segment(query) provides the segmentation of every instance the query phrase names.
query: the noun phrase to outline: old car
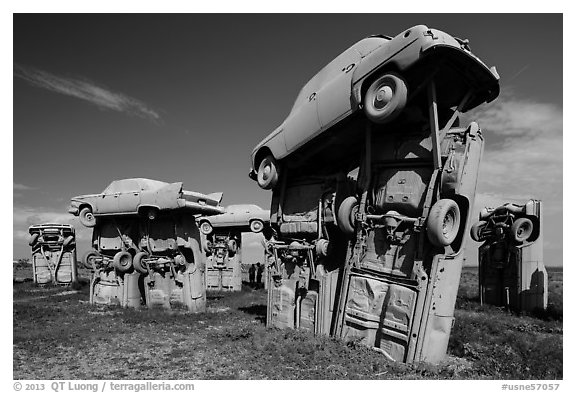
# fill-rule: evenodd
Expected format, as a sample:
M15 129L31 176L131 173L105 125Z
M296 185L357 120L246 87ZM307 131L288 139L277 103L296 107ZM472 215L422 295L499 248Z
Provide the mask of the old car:
M344 340L372 347L392 361L440 363L445 357L454 317L454 309L466 242L466 232L475 198L478 171L484 146L484 137L478 124L472 120L466 127L460 126L460 114L494 99L499 95L499 77L470 52L466 42L425 26L416 26L393 38L372 37L355 45L331 63L306 85L291 114L282 126L253 149L252 176L262 188L272 189L271 225L279 235L269 247L273 252L267 322L269 326L305 329L319 333L329 333ZM348 191L343 179L355 172L355 187ZM337 181L334 188L325 183L331 173ZM335 248L341 245L348 249L340 251Z
M208 217L202 217L198 220L201 232L205 235L208 235L212 233L214 227L248 227L252 232L259 233L264 229L265 224L269 223L270 219L270 210L265 210L254 204L238 204L225 207L225 213Z
M508 203L494 208L485 208L480 211L479 220L471 228L470 234L473 240L483 243L478 250L479 282L480 303L485 303L520 311L531 311L547 308L548 298L548 275L544 264L543 247L543 230L542 226L543 214L542 201L532 199L523 204Z
M458 111L464 112L497 97L499 93L498 75L495 68L489 68L471 52L467 41L455 38L441 31L419 24L393 37L380 35L368 37L351 46L316 74L301 90L289 114L282 124L255 147L251 155L252 167L248 175L264 189L273 189L277 184L283 160L298 151L298 159L290 160L292 165L301 163L313 157L317 162L319 149L330 149L333 141L339 145L321 158L338 164L347 153L356 151L358 141L362 136L355 127L347 123L358 123L366 119L375 124L389 124L403 118L414 119L423 115L406 109L433 77L439 91L446 91L437 100L439 120L443 124L451 115L450 108L463 104ZM475 85L479 86L465 102L461 103L462 98L468 91L468 83L459 83L465 73L471 74ZM307 155L302 155L304 146L314 145Z
M76 281L77 276L76 261L76 245L75 228L68 224L47 223L43 224L33 225L29 227L29 241L32 251L33 283L41 285L51 283L61 285L69 285Z
M191 191L183 190L183 182L168 183L160 181L142 178L131 178L113 181L102 193L78 196L71 198L69 213L79 217L81 223L87 227L94 227L96 223L96 217L106 215L116 215L139 214L153 220L161 210L187 209L194 214L202 214L209 215L222 213L223 209L219 206L222 196L221 192L207 195Z

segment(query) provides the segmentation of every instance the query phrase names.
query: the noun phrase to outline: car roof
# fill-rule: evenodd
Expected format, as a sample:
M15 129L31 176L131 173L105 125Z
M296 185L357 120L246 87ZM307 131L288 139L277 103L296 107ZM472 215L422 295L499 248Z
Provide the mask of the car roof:
M161 181L144 178L130 178L128 179L114 180L103 192L104 193L135 191L153 190L161 188L169 184L165 182Z

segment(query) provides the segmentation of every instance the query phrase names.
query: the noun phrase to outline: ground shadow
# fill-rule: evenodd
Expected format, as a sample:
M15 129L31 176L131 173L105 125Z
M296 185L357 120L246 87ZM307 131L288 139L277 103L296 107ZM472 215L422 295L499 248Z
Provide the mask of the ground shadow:
M255 319L256 320L262 323L266 322L267 305L255 304L257 305L252 305L244 307L239 307L239 310L245 313L256 316Z

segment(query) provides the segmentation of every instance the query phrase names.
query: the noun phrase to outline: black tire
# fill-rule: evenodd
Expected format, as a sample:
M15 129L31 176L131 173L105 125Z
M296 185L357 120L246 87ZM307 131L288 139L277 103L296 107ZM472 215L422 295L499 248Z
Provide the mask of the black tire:
M237 244L236 240L233 239L228 241L228 248L229 256L231 257L235 255L238 250Z
M470 229L470 237L476 242L481 242L482 240L482 231L486 226L487 222L485 221L479 221L474 223Z
M450 245L455 239L458 234L460 225L460 211L456 201L449 199L440 199L431 208L427 221L427 230L428 238L433 245L441 247Z
M64 239L63 244L64 247L68 247L70 245L74 242L74 236L70 235Z
M316 244L315 246L315 250L318 257L319 256L324 257L328 255L329 243L329 241L325 239L319 239Z
M79 217L80 222L85 226L90 228L95 226L96 224L96 219L92 211L92 207L85 207L80 210Z
M154 220L158 217L159 213L159 210L156 208L152 207L148 207L143 210L143 215L149 220Z
M264 225L263 221L259 220L252 220L250 223L250 230L254 233L260 233L264 229Z
M29 246L34 246L37 242L39 235L38 233L34 233L29 236L29 238L28 242Z
M100 253L94 250L88 250L83 256L81 260L82 263L85 268L90 269L96 270L96 263L95 259L100 257Z
M398 75L390 73L381 76L370 85L364 96L364 111L369 120L375 123L382 124L387 123L395 119L405 107L408 95L405 81Z
M143 274L147 274L148 270L147 265L145 261L143 261L143 258L147 257L149 255L145 252L138 252L134 257L132 263L134 267L135 270L139 273Z
M113 265L117 270L121 272L125 272L129 270L132 266L133 264L133 260L132 256L129 252L125 251L120 251L114 255L113 261Z
M258 169L257 176L257 181L259 186L263 189L269 190L275 187L278 181L279 176L277 163L272 155L268 155L261 161Z
M488 223L485 221L479 221L475 223L471 227L470 231L470 235L473 240L477 242L481 242L482 241L481 234L482 231Z
M200 225L200 232L201 230L202 234L207 235L211 234L213 230L213 228L210 222L206 221L202 221Z
M517 218L513 223L511 227L511 233L515 242L522 243L527 240L532 234L534 226L532 221L527 218Z
M337 222L338 226L343 233L347 235L351 235L354 234L355 228L355 215L358 210L358 201L356 197L352 196L345 198L340 205L338 211Z

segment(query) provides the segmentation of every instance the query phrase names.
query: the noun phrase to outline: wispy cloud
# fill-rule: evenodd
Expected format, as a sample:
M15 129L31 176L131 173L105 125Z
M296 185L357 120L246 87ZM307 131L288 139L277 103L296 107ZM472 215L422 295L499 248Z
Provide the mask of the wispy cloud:
M472 220L477 220L479 209L486 206L496 207L506 202L525 203L532 198L541 199L543 203L546 250L562 250L562 232L563 210L562 201L563 179L563 112L560 106L551 104L519 99L511 95L503 94L497 101L468 115L468 120L477 119L483 131L486 141L485 151L480 167L478 186ZM557 251L555 254L547 253L546 264L559 264ZM474 242L470 242L474 245L468 251L467 261L474 261L476 258Z
M490 106L473 114L479 121L486 137L487 143L480 170L479 189L484 192L500 195L529 195L561 202L562 192L562 164L563 160L562 139L562 108L551 104L526 101L504 96ZM490 142L497 139L497 143Z
M17 183L13 183L13 190L16 191L21 191L32 190L35 188L26 185Z
M78 98L89 102L102 109L106 109L121 112L156 122L160 121L160 115L144 103L136 99L117 92L111 91L90 81L74 78L60 76L35 68L14 64L14 76L22 79L34 86L46 89L50 91Z

